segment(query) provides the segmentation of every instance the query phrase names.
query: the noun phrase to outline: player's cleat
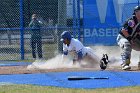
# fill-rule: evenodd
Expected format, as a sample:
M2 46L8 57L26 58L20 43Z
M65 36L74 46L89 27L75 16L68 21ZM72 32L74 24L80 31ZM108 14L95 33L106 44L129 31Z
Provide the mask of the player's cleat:
M105 70L107 66L103 61L100 61L100 68L103 70Z
M123 63L121 64L122 68L122 70L130 70L131 68L131 66L129 66L130 62L131 64L130 59L128 59Z
M104 70L107 68L108 61L109 63L108 56L107 54L103 54L103 56L101 60L100 61L100 67L103 71Z
M131 68L131 66L123 64L122 65L122 70L130 70Z

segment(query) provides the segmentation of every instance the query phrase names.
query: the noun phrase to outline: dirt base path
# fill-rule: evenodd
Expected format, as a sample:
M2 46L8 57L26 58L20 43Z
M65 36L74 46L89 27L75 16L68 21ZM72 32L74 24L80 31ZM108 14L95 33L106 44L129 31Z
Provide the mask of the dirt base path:
M55 72L61 72L76 71L100 71L100 68L66 68L52 69L47 69L43 70L37 69L33 69L31 70L27 69L27 66L4 66L0 67L0 72L1 76L3 73L3 75L8 74L27 74L36 73L40 73ZM108 71L125 71L120 69L122 68L116 66L112 67L109 67L105 70ZM131 72L140 71L136 66L132 66L132 69L130 70Z

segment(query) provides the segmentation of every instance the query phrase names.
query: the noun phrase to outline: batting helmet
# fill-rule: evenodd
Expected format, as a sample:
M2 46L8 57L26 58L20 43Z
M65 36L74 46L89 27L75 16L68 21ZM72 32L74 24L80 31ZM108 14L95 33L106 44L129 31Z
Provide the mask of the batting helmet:
M138 11L139 9L140 11L140 6L136 6L135 8L134 6L134 12Z
M72 37L71 36L70 32L66 31L64 31L61 35L61 41L63 41L65 39L71 40Z

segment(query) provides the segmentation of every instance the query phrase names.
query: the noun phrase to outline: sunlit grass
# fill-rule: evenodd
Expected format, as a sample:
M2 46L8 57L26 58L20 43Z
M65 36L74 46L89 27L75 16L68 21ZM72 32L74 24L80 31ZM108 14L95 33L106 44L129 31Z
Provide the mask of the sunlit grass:
M96 89L74 89L64 88L54 87L46 86L48 87L44 86L40 86L26 85L3 85L5 86L0 86L0 93L139 93L140 89L140 86L130 87L114 88Z

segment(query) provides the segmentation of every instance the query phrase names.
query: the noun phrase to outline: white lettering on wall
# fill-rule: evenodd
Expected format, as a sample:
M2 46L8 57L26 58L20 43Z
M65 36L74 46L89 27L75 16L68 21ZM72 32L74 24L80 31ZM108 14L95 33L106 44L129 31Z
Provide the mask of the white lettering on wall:
M92 29L84 29L84 37L92 37L96 36L101 37L106 37L117 36L119 31L119 28L100 28L96 29L98 28L94 28Z

